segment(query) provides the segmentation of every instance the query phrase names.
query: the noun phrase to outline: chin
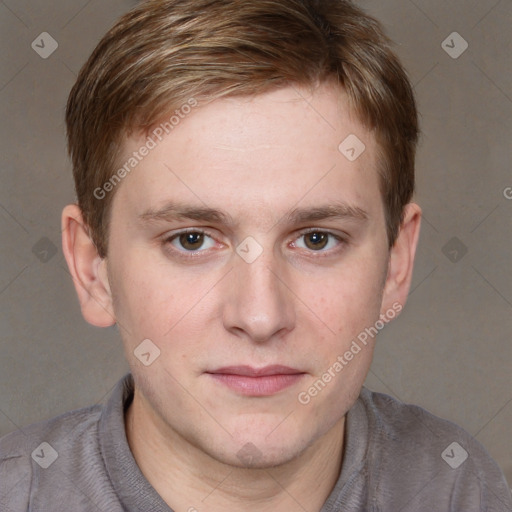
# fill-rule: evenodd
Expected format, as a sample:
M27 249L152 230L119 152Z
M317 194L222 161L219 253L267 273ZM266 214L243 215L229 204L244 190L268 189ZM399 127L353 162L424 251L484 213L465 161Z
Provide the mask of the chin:
M284 465L290 462L299 456L304 450L297 447L289 446L271 447L258 445L248 440L241 448L227 452L225 448L219 453L210 453L211 456L220 462L234 467L248 469L257 469L262 470Z
M297 458L311 446L318 436L304 431L302 427L300 432L293 428L285 428L284 424L276 428L279 422L274 422L271 427L261 428L254 424L244 429L243 434L239 431L234 434L227 443L220 442L217 446L209 444L208 449L211 456L220 462L236 467L251 469L266 469L283 465Z

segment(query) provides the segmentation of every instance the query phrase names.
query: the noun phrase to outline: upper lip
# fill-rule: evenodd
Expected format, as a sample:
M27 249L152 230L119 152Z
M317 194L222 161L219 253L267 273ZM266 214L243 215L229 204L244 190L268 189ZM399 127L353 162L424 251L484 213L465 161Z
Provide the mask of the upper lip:
M303 372L297 369L281 365L271 365L259 368L255 368L247 365L242 365L238 366L233 366L225 367L206 372L212 374L221 374L236 375L254 377L277 375L283 375L302 374Z

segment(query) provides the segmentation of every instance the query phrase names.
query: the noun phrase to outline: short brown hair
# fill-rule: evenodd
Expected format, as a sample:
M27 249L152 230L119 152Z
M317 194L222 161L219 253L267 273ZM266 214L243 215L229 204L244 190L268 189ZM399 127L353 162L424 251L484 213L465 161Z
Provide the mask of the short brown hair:
M379 23L347 0L149 0L127 13L102 39L82 69L68 99L66 115L69 152L72 160L77 199L91 236L101 257L106 257L110 207L114 191L99 200L94 192L113 176L124 137L137 132L146 133L168 114L191 99L209 101L220 97L254 95L290 85L311 86L333 78L347 92L350 103L360 121L375 134L380 152L379 161L380 186L385 208L387 234L390 247L394 244L402 219L404 206L411 200L414 189L414 163L418 134L418 120L414 95L407 76Z

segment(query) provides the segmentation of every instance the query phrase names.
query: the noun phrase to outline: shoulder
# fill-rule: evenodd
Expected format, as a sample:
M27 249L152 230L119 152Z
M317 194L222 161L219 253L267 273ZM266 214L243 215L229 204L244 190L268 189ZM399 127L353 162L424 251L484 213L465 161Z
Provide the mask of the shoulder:
M363 387L360 398L367 410L370 435L370 450L373 455L373 474L380 488L381 495L392 492L395 507L403 507L408 503L406 510L428 510L428 506L446 510L491 511L512 510L512 500L509 489L502 472L483 446L465 430L452 422L438 417L419 406L403 403L385 394L372 392ZM380 501L381 497L376 495L375 500Z
M102 408L99 404L89 407L67 412L61 415L46 421L35 423L12 432L0 438L0 460L25 454L30 448L35 449L34 442L41 439L45 439L47 443L51 441L60 442L65 438L71 437L75 438L86 432L88 432L96 426L100 417Z
M49 420L33 424L8 434L0 438L0 503L8 503L12 510L27 510L33 485L42 486L46 480L58 479L57 472L47 470L52 466L59 469L59 473L66 475L73 470L67 466L67 461L89 460L98 452L98 422L101 415L102 407L98 405L69 412Z

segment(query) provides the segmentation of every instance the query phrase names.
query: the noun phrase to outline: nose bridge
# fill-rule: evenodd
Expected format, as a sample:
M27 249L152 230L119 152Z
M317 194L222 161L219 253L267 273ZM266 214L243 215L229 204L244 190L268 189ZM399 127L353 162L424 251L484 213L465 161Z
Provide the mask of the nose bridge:
M239 262L237 272L240 277L239 282L240 288L239 292L242 292L241 299L257 303L259 301L267 303L269 307L274 303L280 301L282 292L279 288L279 281L277 277L279 270L270 257L261 255L259 259L251 263Z
M259 254L255 259L245 258L243 252L239 253L242 257L236 257L235 266L232 278L231 291L229 298L224 307L224 320L226 329L241 335L242 332L252 340L261 342L270 339L278 333L293 329L295 318L294 307L292 301L292 296L283 282L285 276L279 277L285 267L275 256L269 248ZM248 247L253 251L255 247Z

